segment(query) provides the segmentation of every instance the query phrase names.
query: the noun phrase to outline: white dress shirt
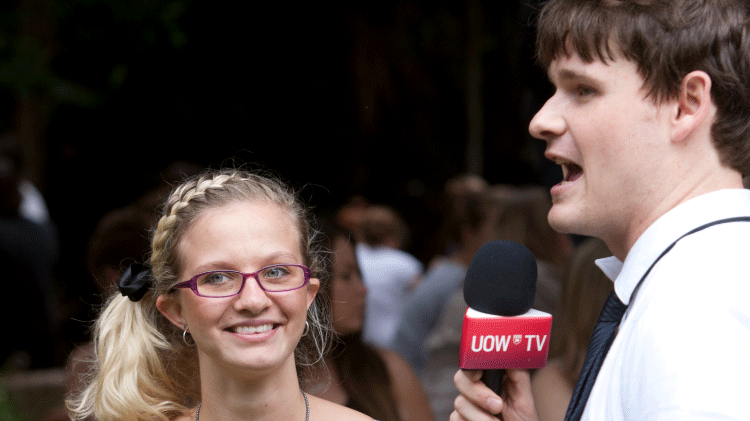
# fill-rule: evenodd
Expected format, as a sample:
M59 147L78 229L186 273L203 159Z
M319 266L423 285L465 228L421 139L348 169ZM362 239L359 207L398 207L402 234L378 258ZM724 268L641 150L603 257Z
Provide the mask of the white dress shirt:
M750 222L734 222L711 227L683 238L656 264L635 295L631 297L638 282L658 256L678 238L693 229L719 219L750 215L750 190L722 190L698 197L678 206L661 217L642 234L623 262L611 257L596 262L614 282L618 297L629 306L620 325L618 334L603 364L581 419L591 421L652 420L750 420L750 263Z

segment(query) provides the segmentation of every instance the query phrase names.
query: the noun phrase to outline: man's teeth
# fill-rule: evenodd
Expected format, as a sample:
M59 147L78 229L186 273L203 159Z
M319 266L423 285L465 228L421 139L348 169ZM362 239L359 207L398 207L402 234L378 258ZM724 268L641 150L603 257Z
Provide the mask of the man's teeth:
M566 162L562 162L564 163L560 163L562 169L563 177L563 182L573 181L579 177L583 170L580 166L574 163Z
M272 324L264 324L266 325L254 326L238 326L233 328L234 333L247 334L253 334L266 332L272 330L273 327Z

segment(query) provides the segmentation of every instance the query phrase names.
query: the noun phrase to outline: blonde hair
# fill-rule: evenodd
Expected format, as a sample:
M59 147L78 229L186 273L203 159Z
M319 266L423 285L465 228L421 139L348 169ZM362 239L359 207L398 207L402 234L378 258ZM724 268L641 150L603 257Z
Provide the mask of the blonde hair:
M93 415L101 421L116 420L167 420L186 412L200 400L196 349L184 344L181 332L156 309L156 297L168 293L177 280L181 264L177 248L179 241L195 220L207 210L242 201L263 201L276 204L288 214L298 230L303 263L309 267L314 277L322 279L323 259L315 244L316 234L310 221L311 216L293 191L278 180L266 175L237 170L220 170L203 173L186 181L175 189L166 201L163 213L152 235L150 260L153 286L140 301L133 302L117 293L109 299L95 325L94 340L96 358L84 392L66 401L73 420L81 420ZM298 377L303 384L311 366L322 360L331 338L330 305L325 294L318 293L307 314L309 333L302 337L295 350Z

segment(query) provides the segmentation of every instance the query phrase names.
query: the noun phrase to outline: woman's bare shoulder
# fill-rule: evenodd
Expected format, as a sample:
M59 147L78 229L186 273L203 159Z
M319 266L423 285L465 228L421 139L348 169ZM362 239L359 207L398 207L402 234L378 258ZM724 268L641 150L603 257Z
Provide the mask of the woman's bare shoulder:
M373 421L373 418L352 409L317 397L308 395L311 414L315 414L314 419L325 421L333 421L337 420L348 421Z

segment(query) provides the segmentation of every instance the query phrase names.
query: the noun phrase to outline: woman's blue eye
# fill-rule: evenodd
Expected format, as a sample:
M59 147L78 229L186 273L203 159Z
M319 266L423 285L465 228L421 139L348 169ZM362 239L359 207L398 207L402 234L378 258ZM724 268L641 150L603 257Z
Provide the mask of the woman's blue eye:
M265 278L275 278L282 277L289 274L289 270L283 266L276 266L267 269L263 271L262 276Z
M217 284L225 282L229 280L229 277L224 273L210 273L212 274L208 274L203 280L203 283Z

